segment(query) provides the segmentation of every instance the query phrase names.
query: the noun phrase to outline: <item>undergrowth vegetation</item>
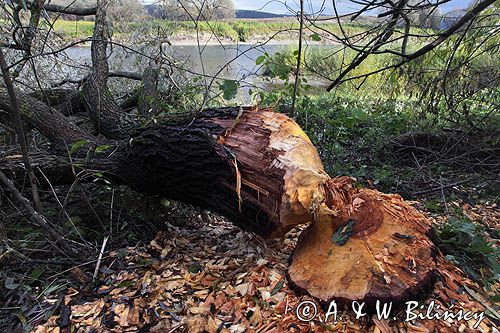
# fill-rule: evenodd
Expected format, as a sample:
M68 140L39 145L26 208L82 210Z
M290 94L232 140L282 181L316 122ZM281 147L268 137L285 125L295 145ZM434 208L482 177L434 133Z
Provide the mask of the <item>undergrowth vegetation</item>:
M450 218L448 222L437 229L438 245L442 251L446 254L446 258L461 267L470 276L475 280L483 282L487 288L491 289L500 276L500 263L497 261L500 256L500 249L489 239L499 239L500 235L497 229L488 229L483 226L473 222L459 211L456 217ZM500 301L500 295L493 295L492 300L496 302Z
M498 89L500 66L498 36L475 36L460 42L453 37L436 50L410 63L364 77L362 75L400 63L401 57L389 54L370 56L349 74L353 79L339 86L331 93L310 93L314 88L309 82L313 78L334 80L356 54L336 47L309 47L304 51L301 71L306 78L301 78L294 116L318 148L327 170L331 175L350 175L358 179L363 186L375 187L387 192L397 192L408 198L415 198L423 201L429 214L441 217L437 230L437 244L446 257L465 270L469 277L482 284L494 300L498 300L494 285L500 277L498 244L499 235L494 225L481 224L479 216L473 219L462 212L461 206L484 205L496 210L500 193L497 181L500 145L500 94ZM282 112L289 112L292 96L298 52L296 48L286 47L271 55L267 54L257 59L270 83L281 82L280 88L270 92L257 93L263 105L281 105Z

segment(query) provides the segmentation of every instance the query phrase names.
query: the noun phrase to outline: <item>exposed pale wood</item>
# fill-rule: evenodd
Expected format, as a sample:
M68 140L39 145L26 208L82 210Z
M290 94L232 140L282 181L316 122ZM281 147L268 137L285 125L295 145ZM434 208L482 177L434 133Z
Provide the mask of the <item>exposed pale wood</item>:
M320 184L324 183L330 177L324 172L320 158L315 148L307 136L293 120L285 115L276 113L266 109L247 109L236 119L228 119L217 122L227 128L225 135L219 138L218 142L233 155L237 162L242 185L240 189L243 205L248 201L256 203L275 221L276 227L266 237L279 237L298 224L308 222L312 219L311 208L319 198L317 197ZM227 187L235 188L236 184L231 182ZM225 153L221 150L220 155Z
M434 245L427 235L431 230L428 220L414 208L405 203L399 195L390 195L367 189L358 190L352 187L349 178L343 177L327 182L326 190L333 191L332 202L327 202L328 210L319 209L312 224L301 235L291 261L289 272L290 279L298 288L306 291L323 302L328 302L334 299L338 301L361 301L368 302L383 301L400 301L425 297L426 291L433 283L436 269ZM344 245L338 245L332 240L332 236L337 229L343 227L348 220L354 220L354 226L351 236Z

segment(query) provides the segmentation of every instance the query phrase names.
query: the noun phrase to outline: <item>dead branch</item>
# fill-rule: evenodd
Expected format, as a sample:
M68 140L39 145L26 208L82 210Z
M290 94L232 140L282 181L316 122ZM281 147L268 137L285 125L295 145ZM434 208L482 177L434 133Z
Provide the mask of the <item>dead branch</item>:
M15 126L22 152L24 165L28 173L28 175L32 192L34 206L37 212L41 212L42 210L36 183L29 158L27 144L18 102L17 98L7 65L2 49L0 47L0 66L2 74L8 93L11 106L11 113L13 116Z
M11 192L22 207L30 216L36 225L42 228L47 235L54 241L54 246L60 246L69 254L73 253L73 249L68 245L62 235L59 234L50 224L45 218L45 217L33 209L31 205L29 200L24 197L17 189L13 183L7 177L1 170L0 173L0 180L3 184Z

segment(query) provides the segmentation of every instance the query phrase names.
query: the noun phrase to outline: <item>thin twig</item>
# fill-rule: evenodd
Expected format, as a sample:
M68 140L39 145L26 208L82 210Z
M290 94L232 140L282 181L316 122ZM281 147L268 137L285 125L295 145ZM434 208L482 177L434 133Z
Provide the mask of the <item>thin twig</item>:
M27 171L31 187L34 207L36 211L40 212L42 211L35 178L29 158L26 140L23 127L17 98L4 55L2 50L0 47L0 65L4 81L9 95L11 106L11 111L13 116L18 137L22 152L24 165Z
M300 67L301 63L302 43L303 32L304 14L304 0L300 0L300 17L299 40L297 60L294 88L292 99L292 103L290 113L290 117L293 117L295 113L295 106L297 94L298 87L300 79Z
M106 236L103 241L102 246L100 251L95 269L93 276L93 281L95 281L98 273L101 262L105 247L109 238L109 236Z

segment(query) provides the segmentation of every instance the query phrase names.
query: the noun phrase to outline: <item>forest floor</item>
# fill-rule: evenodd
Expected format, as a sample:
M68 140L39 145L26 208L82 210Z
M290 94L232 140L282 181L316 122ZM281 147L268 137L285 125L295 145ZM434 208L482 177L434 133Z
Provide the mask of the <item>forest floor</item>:
M471 332L475 321L450 322L434 320L419 320L410 322L379 320L373 315L356 320L351 310L338 311L342 319L335 324L331 318L324 323L325 311L319 308L316 319L308 322L300 321L295 312L299 303L310 298L296 294L288 285L286 277L287 262L303 227L292 230L283 240L266 242L253 234L241 230L222 218L210 214L204 218L195 211L182 226L167 225L148 245L124 248L106 253L100 267L96 283L92 283L90 274L77 266L66 271L68 282L64 297L49 294L39 300L39 326L34 328L36 332L60 332L64 331L95 332L273 332L392 332L427 332L437 328L444 332ZM498 282L488 292L477 283L465 277L465 273L455 268L443 259L439 260L440 277L426 302L434 301L438 304L446 304L453 299L463 308L473 311L486 311L486 317L478 327L483 332L498 332L494 326L495 311L492 305L482 309L469 309L468 301L475 299L484 304L491 304L488 300L499 289ZM500 211L496 203L486 200L478 202L474 205L460 200L447 202L476 224L495 229L500 219ZM448 221L450 213L426 213L438 227ZM417 207L425 210L426 200L412 202Z

